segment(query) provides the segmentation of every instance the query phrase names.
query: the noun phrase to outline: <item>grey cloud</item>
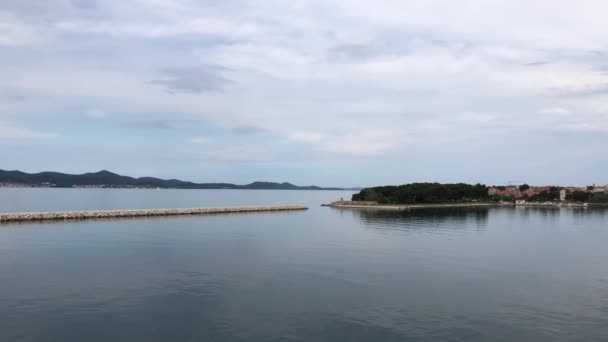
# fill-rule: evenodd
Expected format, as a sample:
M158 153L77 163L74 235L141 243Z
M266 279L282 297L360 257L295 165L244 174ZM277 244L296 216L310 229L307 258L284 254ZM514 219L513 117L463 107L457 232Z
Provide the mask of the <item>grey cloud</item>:
M85 10L93 9L97 7L97 1L95 0L73 0L71 1L73 5L81 9L87 9Z
M430 46L453 49L457 51L464 52L474 49L478 44L473 41L465 39L456 39L437 34L397 30L393 30L383 31L383 35L376 40L371 44L352 43L336 45L328 49L326 58L331 61L364 61L382 56L397 56L410 55L415 52L417 46Z
M0 3L0 10L9 11L15 13L24 14L30 16L43 17L54 16L59 14L68 12L75 9L84 8L83 5L89 5L95 1L91 0L47 0L43 1L27 0L2 0Z
M265 128L256 126L248 125L240 125L232 128L232 132L233 132L237 134L247 135L258 134L263 133L267 131Z
M350 60L364 60L373 58L381 54L381 51L376 48L372 46L360 44L345 44L330 48L328 51L328 57L333 59Z
M543 66L551 63L548 61L535 61L531 62L522 64L525 66L534 67Z
M172 93L202 93L206 92L219 91L234 83L234 81L223 76L222 74L226 69L221 67L213 66L204 66L206 67L178 68L166 69L164 73L168 75L166 79L153 80L148 83L164 86L167 92Z
M129 122L125 124L126 127L142 129L154 129L165 130L174 129L177 124L176 120L157 119L153 120L141 120L137 121Z
M5 102L23 102L29 99L31 100L30 94L28 94L25 92L19 90L6 88L0 88L0 101Z
M602 73L608 74L608 65L599 65L601 66L597 66L596 69Z
M557 89L553 89L558 96L573 97L580 97L602 95L608 95L608 82L600 85L591 85L584 87L576 89L565 89L561 88Z

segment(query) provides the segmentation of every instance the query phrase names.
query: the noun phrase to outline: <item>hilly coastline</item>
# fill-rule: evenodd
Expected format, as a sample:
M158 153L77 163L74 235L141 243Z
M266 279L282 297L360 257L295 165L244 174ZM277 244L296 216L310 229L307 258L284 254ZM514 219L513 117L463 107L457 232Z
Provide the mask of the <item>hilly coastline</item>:
M310 186L298 186L286 182L282 183L270 182L255 182L244 185L240 185L228 183L197 183L175 179L171 179L167 180L153 177L143 177L137 178L120 175L104 170L95 173L73 174L69 174L53 172L28 173L20 171L12 171L0 170L0 187L57 187L61 188L80 187L103 188L155 188L178 189L230 189L275 190L360 190L360 188L342 188L332 187L326 188L312 185Z

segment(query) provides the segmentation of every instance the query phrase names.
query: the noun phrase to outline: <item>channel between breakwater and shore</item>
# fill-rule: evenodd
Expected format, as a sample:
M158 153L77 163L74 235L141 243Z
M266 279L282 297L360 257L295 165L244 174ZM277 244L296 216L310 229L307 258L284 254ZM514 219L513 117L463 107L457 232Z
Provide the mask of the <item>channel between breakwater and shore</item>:
M278 205L274 206L250 206L238 207L194 208L153 209L112 210L78 211L37 212L0 213L0 223L11 222L20 222L58 220L83 220L92 219L115 218L151 217L168 216L202 215L240 213L266 212L307 210L308 207L297 205Z

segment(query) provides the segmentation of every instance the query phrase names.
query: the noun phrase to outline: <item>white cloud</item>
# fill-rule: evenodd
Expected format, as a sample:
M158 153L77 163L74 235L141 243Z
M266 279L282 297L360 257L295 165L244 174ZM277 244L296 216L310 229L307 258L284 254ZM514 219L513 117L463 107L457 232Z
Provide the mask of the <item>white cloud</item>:
M242 146L215 146L215 147L193 153L195 157L205 160L209 160L229 162L252 162L259 163L263 162L268 163L275 161L274 157L265 150L261 148Z
M290 134L289 138L294 141L298 142L309 143L319 143L323 139L323 135L321 133L317 132L311 132L303 131L301 132L295 132Z
M263 162L267 163L275 161L276 159L274 155L263 148L252 146L244 146L236 142L228 141L222 141L205 137L195 137L188 140L191 144L200 145L204 148L194 150L191 154L192 157L203 160L209 160L229 162Z
M550 116L559 117L569 116L572 113L569 109L561 107L551 107L549 108L545 108L540 111L541 114Z
M243 24L215 18L195 18L184 21L176 22L169 22L162 24L144 23L139 23L135 22L131 23L120 22L116 23L106 22L92 22L80 20L57 22L56 27L60 32L80 34L95 34L117 36L133 36L147 38L163 38L183 35L210 34L214 34L232 37L245 36L254 34L261 30L257 26L249 24Z
M194 137L196 138L192 138L189 140L191 143L204 145L209 144L213 141L209 139L204 137Z
M201 137L188 139L198 133L184 124L170 134L184 134L178 139L226 153L262 160L284 148L321 159L329 155L353 157L335 159L364 160L371 156L398 155L392 152L415 145L422 152L432 144L445 144L465 150L472 144L500 146L505 136L525 140L521 130L583 134L592 131L603 132L606 125L608 75L605 71L608 35L604 15L608 7L603 1L583 1L574 8L570 1L537 2L496 0L430 1L387 0L380 4L364 0L309 0L293 2L237 0L217 3L162 0L131 2L99 1L88 9L79 9L68 0L52 0L52 4L10 0L0 5L0 55L0 72L4 90L26 95L10 99L0 93L0 105L29 119L48 115L61 124L82 115L82 122L101 122L90 118L110 117L136 123L150 116L157 120L170 120L175 117L192 119L234 135L234 127L245 127L240 132L255 132L247 127L264 127L264 135L242 134L246 147ZM194 71L213 65L230 86L205 87L207 74ZM180 78L163 71L180 69ZM271 146L265 138L285 141ZM53 44L35 45L53 40Z
M389 130L366 130L361 132L345 134L331 134L325 135L318 132L308 132L304 131L291 133L289 137L292 141L309 144L320 150L331 154L360 157L375 156L384 154L392 150L401 139L397 139L395 133Z
M608 132L608 106L597 106L595 102L582 102L575 99L566 99L561 102L561 106L549 107L540 110L538 126L542 126L557 130L585 133L604 133Z
M491 42L501 41L507 44L515 43L520 46L540 48L571 48L592 49L597 48L597 43L608 35L608 31L596 29L605 25L602 13L608 10L608 5L602 0L587 0L574 6L571 1L563 0L530 2L522 0L468 0L464 1L430 0L423 3L413 0L385 0L382 5L364 0L355 0L349 1L335 0L331 3L340 8L341 13L349 14L364 25L372 25L382 28L396 28L413 29L447 37L452 40L457 39Z
M89 109L84 112L85 116L92 118L105 118L109 116L109 113L105 111L96 109Z
M339 154L364 157L369 156L375 156L387 153L394 147L394 143L388 140L372 140L366 141L365 139L347 138L327 142L327 143L323 148L327 151L332 153Z
M43 30L37 27L28 25L12 15L7 14L0 11L0 47L5 46L12 46L14 47L36 45L45 42L47 37Z
M60 136L56 134L50 133L41 132L23 128L16 127L0 122L0 139L15 139L34 140L58 139Z

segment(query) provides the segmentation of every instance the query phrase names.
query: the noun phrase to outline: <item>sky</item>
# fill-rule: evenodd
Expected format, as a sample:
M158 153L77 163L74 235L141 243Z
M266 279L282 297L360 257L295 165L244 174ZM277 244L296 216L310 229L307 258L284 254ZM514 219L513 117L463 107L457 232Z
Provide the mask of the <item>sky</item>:
M72 173L106 170L132 176L152 176L206 182L288 181L298 185L366 186L424 181L500 184L514 183L583 185L608 183L608 3L604 1L442 0L411 1L315 0L216 1L204 0L0 0L0 169L34 172L51 170Z

